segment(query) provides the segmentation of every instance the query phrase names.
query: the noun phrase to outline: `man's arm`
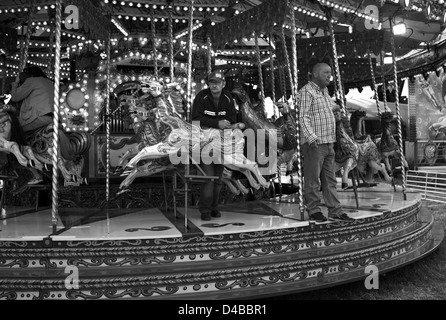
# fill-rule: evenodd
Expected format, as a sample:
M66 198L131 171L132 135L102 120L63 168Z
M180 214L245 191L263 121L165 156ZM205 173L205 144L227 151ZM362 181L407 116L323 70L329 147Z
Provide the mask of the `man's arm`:
M308 142L308 144L312 144L312 143L317 141L318 137L314 132L313 127L312 129L309 113L309 109L312 103L313 98L308 91L301 91L299 95L299 116L300 122L301 132Z
M11 92L12 98L11 96L11 101L16 102L22 101L24 99L32 92L33 88L33 83L28 78L23 84L19 86L19 82L15 82L11 84Z

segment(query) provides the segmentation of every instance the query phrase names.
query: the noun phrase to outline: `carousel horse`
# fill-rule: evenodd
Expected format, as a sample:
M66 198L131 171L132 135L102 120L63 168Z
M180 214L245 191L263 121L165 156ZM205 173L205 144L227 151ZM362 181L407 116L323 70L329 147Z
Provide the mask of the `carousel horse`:
M24 133L15 114L11 111L11 106L6 104L0 107L0 112L7 115L9 121L3 122L3 131L0 135L0 151L13 154L17 159L20 165L30 168L34 168L48 176L49 167L52 163L52 141L53 133L52 124L29 133ZM65 185L78 185L85 180L81 174L84 162L82 156L88 149L90 145L90 140L87 133L74 132L69 135L66 143L60 143L61 154L58 160L58 166L64 178Z
M357 142L353 140L353 135L348 117L341 115L340 109L334 109L333 112L335 116L336 122L336 142L334 143L335 157L335 172L342 170L342 184L341 182L342 189L348 189L348 176L350 171L354 169L357 165L359 157L359 148Z
M391 131L391 122L393 118L393 112L383 112L380 117L381 133L382 131L381 137L376 140L376 144L379 151L381 155L381 159L384 163L386 167L387 172L390 173L392 172L392 168L390 164L390 157L397 157L398 159L402 159L403 166L408 169L408 165L404 158L402 158L397 141L395 140Z
M269 168L273 168L275 169L283 163L287 163L287 172L292 172L294 162L297 158L297 142L296 138L297 132L297 125L285 103L280 105L282 116L273 123L267 120L263 109L263 104L259 103L256 108L253 106L246 91L242 87L238 86L231 91L239 108L239 112L241 113L243 123L245 123L246 127L252 129L256 132L261 128L267 132L274 132L271 130L276 130L277 134L273 136L268 134L267 133L265 141L257 139L257 147L263 147L263 150L267 150L267 145L272 144L277 146L277 157L273 157L276 161L275 165L270 164ZM266 145L260 146L258 145L264 141ZM274 174L276 172L270 172L270 174Z
M261 102L255 109L252 105L247 93L240 87L236 87L231 92L235 99L239 107L239 110L242 116L243 121L247 128L251 128L255 130L260 129L265 129L266 131L273 130L277 130L277 135L272 142L277 142L277 149L288 150L295 149L297 146L296 136L297 132L297 126L288 109L284 106L282 114L282 118L277 120L273 123L267 120L263 110L263 105Z
M121 97L120 103L128 106L133 120L133 127L136 133L141 136L142 149L126 163L125 168L130 174L123 182L120 187L121 192L133 181L131 175L142 165L154 160L168 157L172 164L183 164L195 155L207 155L214 160L219 160L227 169L239 171L245 175L252 186L256 189L270 185L262 176L256 163L248 159L243 155L244 141L244 136L241 130L244 126L240 123L234 124L231 130L222 130L210 128L205 130L194 124L186 122L176 110L161 89L163 87L157 82L150 82L147 87L142 87L140 92L129 97Z
M57 165L64 179L64 186L79 186L82 182L86 182L86 180L82 175L82 171L84 163L84 159L83 155L87 152L90 146L90 136L85 132L74 132L65 135L65 133L59 131L59 142L60 150ZM26 142L31 148L37 160L45 166L47 172L52 164L53 134L53 124L47 124L49 125L37 129L26 134ZM60 140L63 136L64 140Z
M364 119L366 115L365 111L354 111L350 117L350 124L352 129L354 141L356 142L359 149L359 152L357 164L358 171L365 176L366 182L371 182L373 175L377 172L379 172L387 183L391 183L392 179L387 172L386 168L381 163L381 159L382 157L375 143L370 136L365 133Z
M0 107L0 113L7 117L7 121L3 122L0 134L0 152L10 153L13 154L18 161L19 164L25 167L32 167L38 169L42 169L42 164L38 161L33 152L31 148L25 144L24 138L24 134L21 128L17 118L11 110L11 106L5 104Z

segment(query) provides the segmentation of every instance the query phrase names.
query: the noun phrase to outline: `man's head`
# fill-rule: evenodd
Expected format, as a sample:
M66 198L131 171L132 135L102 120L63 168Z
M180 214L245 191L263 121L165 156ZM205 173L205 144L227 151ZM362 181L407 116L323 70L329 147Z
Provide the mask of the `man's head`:
M311 76L311 81L312 81L318 85L322 89L328 86L328 85L331 81L332 77L331 67L328 64L324 63L317 63L313 66Z
M46 79L46 76L42 69L40 67L31 65L23 69L23 70L19 75L20 82L23 83L27 78L34 77L45 77Z
M225 79L223 72L219 71L213 71L208 77L208 85L213 95L220 95L222 91L226 84Z

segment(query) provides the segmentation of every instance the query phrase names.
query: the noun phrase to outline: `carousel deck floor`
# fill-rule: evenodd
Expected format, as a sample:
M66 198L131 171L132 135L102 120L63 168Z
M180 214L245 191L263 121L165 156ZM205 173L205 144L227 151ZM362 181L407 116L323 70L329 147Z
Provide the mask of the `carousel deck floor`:
M214 218L210 221L202 221L197 207L187 207L187 227L186 229L185 207L177 208L177 218L171 209L167 211L163 208L148 208L124 209L120 208L100 209L76 208L59 208L58 215L57 231L53 233L53 227L51 217L51 209L48 208L36 211L32 208L5 207L6 214L0 216L0 241L23 240L39 240L50 237L54 240L82 240L145 239L168 238L236 233L267 230L305 226L309 224L307 213L302 221L299 209L297 193L271 199L227 204L220 207L222 218ZM421 195L415 192L406 191L407 200L398 185L396 193L391 185L381 183L373 187L358 189L359 208L357 209L353 190L339 190L338 193L345 212L355 219L359 219L382 214L387 211L392 211L406 207L420 201ZM326 216L328 212L324 206L323 211ZM324 223L333 223L329 221Z

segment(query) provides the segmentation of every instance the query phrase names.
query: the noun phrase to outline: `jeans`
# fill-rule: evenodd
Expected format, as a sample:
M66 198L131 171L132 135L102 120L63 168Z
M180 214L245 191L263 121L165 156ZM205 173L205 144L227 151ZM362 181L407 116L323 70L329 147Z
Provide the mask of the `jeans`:
M219 201L220 192L222 188L222 184L221 177L223 173L224 167L222 164L213 164L215 163L207 164L203 164L202 162L201 167L205 173L209 176L217 176L220 178L216 180L206 180L206 182L202 184L200 192L199 208L200 212L209 212L212 210L217 209Z
M304 191L303 189L304 202L308 213L310 215L317 212L321 212L321 203L320 190L322 185L322 193L325 205L327 206L329 216L342 214L342 208L337 193L337 183L335 173L335 153L333 147L333 143L320 144L318 145L312 144L310 148L307 142L302 145L302 153L304 158L303 163Z

